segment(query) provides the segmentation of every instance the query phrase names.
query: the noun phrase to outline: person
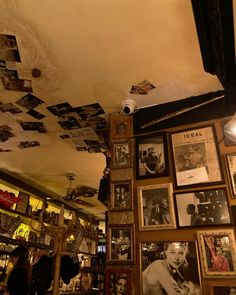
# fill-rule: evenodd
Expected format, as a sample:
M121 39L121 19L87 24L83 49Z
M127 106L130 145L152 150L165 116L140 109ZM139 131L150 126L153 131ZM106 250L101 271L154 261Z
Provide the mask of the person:
M148 176L152 176L156 174L161 173L163 168L164 168L162 163L161 165L161 157L162 153L160 153L157 155L155 155L154 149L153 147L149 147L147 150L147 152L146 156L142 156L141 159L141 163L142 163L145 170L145 175Z
M128 275L119 273L120 274L115 274L112 283L112 289L110 290L110 294L113 295L123 295L127 294L127 276Z
M7 282L7 288L6 290L8 295L27 295L29 294L31 278L31 274L32 270L28 255L28 251L26 247L20 245L11 252L10 257L10 261L13 265L13 268L10 273Z
M129 256L130 250L130 246L131 246L129 237L127 236L125 236L124 230L119 230L119 236L116 241L117 258L120 260L127 260Z
M204 224L203 223L201 216L197 213L196 212L195 205L193 204L188 204L186 210L187 214L191 215L191 226L200 225Z
M155 225L159 224L163 224L163 218L160 206L160 202L156 201L153 201L153 208L151 210L151 224Z
M182 295L200 295L200 289L199 285L191 281L184 277L184 273L185 274L189 273L189 266L185 256L188 254L188 242L168 242L164 244L164 259L160 259L156 260L149 265L142 273L143 283L143 295L160 295L164 294L175 295L181 294Z

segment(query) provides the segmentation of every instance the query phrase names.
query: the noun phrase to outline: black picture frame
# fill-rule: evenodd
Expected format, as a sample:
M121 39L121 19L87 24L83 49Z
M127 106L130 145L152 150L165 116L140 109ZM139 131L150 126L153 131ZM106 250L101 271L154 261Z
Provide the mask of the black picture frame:
M192 227L227 226L232 225L232 215L230 206L229 206L227 190L224 187L215 189L195 190L180 192L174 194L174 199L176 216L177 226L179 228Z
M136 179L142 179L155 178L169 176L168 148L167 147L167 133L163 132L155 133L151 135L145 136L140 136L136 138Z

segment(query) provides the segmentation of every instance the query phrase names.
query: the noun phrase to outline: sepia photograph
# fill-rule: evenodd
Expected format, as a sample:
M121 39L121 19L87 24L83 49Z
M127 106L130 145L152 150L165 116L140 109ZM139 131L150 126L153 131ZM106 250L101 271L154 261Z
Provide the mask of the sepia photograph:
M196 243L195 241L168 241L158 242L152 241L154 242L144 242L140 243L141 273L142 295L165 294L171 295L176 294L182 294L201 295L201 286L200 282L198 257Z
M176 207L176 216L178 227L191 227L221 225L231 225L231 216L228 201L227 192L225 188L220 189L198 191L194 191L179 193L174 194L174 199Z
M122 143L114 143L112 147L112 168L119 168L128 167L132 167L132 157L131 142L124 142Z
M138 197L139 226L140 230L157 230L174 228L176 227L175 220L173 201L173 189L171 183L165 183L167 184L150 185L137 187Z
M233 197L236 197L236 153L225 154L226 158L226 163L229 175L230 184L231 188L231 190Z
M106 294L113 295L130 295L131 293L131 271L128 269L108 269L107 268L105 282L106 280Z
M132 121L131 116L126 115L126 117L124 114L120 114L114 113L116 114L110 114L110 122L111 138L113 139L126 138L131 137L132 127Z
M168 155L167 148L167 137L166 133L160 133L151 136L139 137L136 138L136 179L161 177L169 175L169 171L167 153Z
M111 203L110 201L111 210L129 210L133 208L132 189L132 185L131 181L127 181L121 182L117 181L119 182L111 182Z

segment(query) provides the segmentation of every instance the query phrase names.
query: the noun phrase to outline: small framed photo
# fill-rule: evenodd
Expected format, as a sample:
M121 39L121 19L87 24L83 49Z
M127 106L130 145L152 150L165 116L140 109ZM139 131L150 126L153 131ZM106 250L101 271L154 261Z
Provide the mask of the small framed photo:
M200 231L197 232L198 241L200 252L200 258L204 277L236 277L236 272L235 243L235 239L233 229L220 229L214 231L210 230Z
M142 295L151 294L201 294L201 283L199 273L199 267L197 249L195 241L162 241L160 242L144 242L140 243L141 253L140 252L141 266L141 285Z
M114 114L110 114L110 124L111 136L111 140L116 139L124 138L128 138L131 137L132 131L132 116L127 115L123 114L115 113Z
M123 182L118 181L116 182L111 182L111 195L110 206L110 210L129 210L133 209L133 194L132 181L121 181Z
M222 127L224 136L224 140L225 146L231 146L236 145L236 139L235 132L234 128L235 128L236 117L235 116L230 119L223 120L222 123Z
M177 223L178 227L194 227L209 226L232 225L230 208L228 202L227 192L225 188L220 189L210 189L198 191L194 191L184 192L174 194L174 198L176 210L176 215Z
M131 270L127 269L107 269L106 272L106 279L105 277L106 285L106 294L119 295L117 294L127 295L131 295Z
M214 185L223 183L223 178L221 162L220 162L218 145L216 143L216 134L214 125L207 126L175 132L171 134L171 140L173 163L175 172L176 188L182 188L192 186Z
M152 178L168 176L169 174L168 156L167 143L167 133L158 133L151 136L142 136L136 138L136 178L139 179Z
M133 210L131 211L112 211L108 212L108 222L109 226L111 224L117 225L118 224L122 225L123 224L127 225L128 224L134 224L134 212Z
M229 153L231 154L226 154L226 162L229 175L230 184L232 193L233 196L236 197L236 153Z
M219 280L221 281L213 281L211 285L210 283L209 289L210 295L235 295L236 293L236 282L224 280Z
M112 146L112 168L117 168L132 167L133 162L132 153L132 145L131 141L127 141L129 142L124 142L114 143Z
M129 264L134 262L134 225L117 225L111 226L108 229L108 262L118 263L125 264Z
M138 195L138 202L139 222L139 226L140 230L153 230L170 229L176 227L174 210L173 201L173 189L171 183L167 183L165 184L151 185L145 186L141 186L137 187Z
M21 191L19 191L18 196L19 201L16 204L16 206L15 211L16 211L23 214L27 214L27 211L29 203L30 195Z

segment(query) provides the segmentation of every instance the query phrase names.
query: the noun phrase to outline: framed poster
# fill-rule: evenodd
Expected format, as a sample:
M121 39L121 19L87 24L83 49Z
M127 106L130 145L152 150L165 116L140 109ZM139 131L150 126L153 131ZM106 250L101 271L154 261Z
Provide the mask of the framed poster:
M201 294L201 285L199 273L199 267L196 243L195 241L164 241L158 242L154 241L152 242L144 242L140 243L140 248L141 270L140 276L142 295L151 294L166 294L170 295L175 294Z
M177 193L174 194L174 198L176 211L176 215L177 223L178 227L191 227L210 226L231 225L231 213L229 207L228 201L227 192L225 188L219 189L210 189L198 191L193 191Z
M131 141L127 141L129 142L115 143L112 145L112 168L117 168L132 167L133 165L132 150L132 146Z
M173 202L173 189L171 183L165 183L167 184L150 185L137 187L138 195L138 202L139 222L139 226L140 230L155 230L168 229L175 228L175 218Z
M236 282L229 281L225 280L221 280L219 281L215 281L210 284L209 289L209 294L212 295L235 295L236 293Z
M111 191L110 210L129 210L133 209L133 195L132 182L130 181L118 181L116 182L111 182Z
M220 229L215 231L211 230L199 231L197 232L198 240L200 251L200 255L203 273L204 277L236 277L236 261L235 254L236 256L235 239L233 229L226 229L224 230Z
M108 229L108 262L112 262L117 264L121 263L127 263L125 264L133 263L134 261L134 225L116 225L112 226L110 225Z
M223 177L221 163L219 159L219 153L218 146L216 143L216 138L214 125L208 125L210 126L201 127L179 131L171 134L171 140L173 164L175 172L176 187L181 188L191 186L198 186L218 184L223 183Z
M225 154L227 167L228 170L230 183L232 194L235 198L236 196L236 153Z
M167 176L169 175L168 157L167 142L167 137L166 133L157 133L150 136L142 136L136 138L136 178L138 179L151 178Z
M106 285L106 294L119 295L119 294L126 295L131 295L131 271L128 269L118 269L114 268L116 269L107 269L106 272L106 279L105 277Z

